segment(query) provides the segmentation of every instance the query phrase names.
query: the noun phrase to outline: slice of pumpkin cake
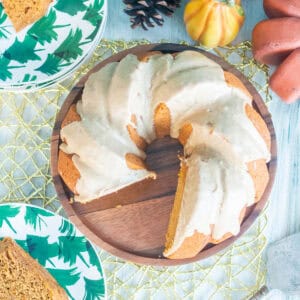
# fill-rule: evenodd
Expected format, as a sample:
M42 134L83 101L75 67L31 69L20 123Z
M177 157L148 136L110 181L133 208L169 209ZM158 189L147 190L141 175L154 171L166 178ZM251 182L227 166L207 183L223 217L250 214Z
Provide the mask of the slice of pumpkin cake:
M59 286L55 279L35 260L27 253L14 241L10 238L4 238L0 243L0 299L7 300L35 300L62 300L69 299L63 288Z
M11 21L16 31L20 31L27 26L35 22L45 15L52 0L25 0L27 1L21 0L1 0L6 13Z

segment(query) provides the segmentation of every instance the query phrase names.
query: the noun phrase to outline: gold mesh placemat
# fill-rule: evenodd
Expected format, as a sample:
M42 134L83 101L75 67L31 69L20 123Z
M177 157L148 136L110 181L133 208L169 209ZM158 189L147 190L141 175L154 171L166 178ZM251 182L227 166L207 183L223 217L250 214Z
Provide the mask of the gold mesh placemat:
M61 206L57 198L51 178L49 165L50 149L50 138L56 114L73 84L94 65L105 57L124 49L140 44L146 44L148 41L137 41L131 42L102 40L89 62L78 70L71 78L50 88L33 93L20 94L12 93L0 93L0 202L23 202L35 204L63 214ZM99 251L106 277L108 299L246 299L262 286L265 280L265 270L261 254L266 244L266 239L262 233L267 221L265 213L247 233L230 248L215 256L200 262L184 266L163 268L146 266L140 266L120 260L103 251ZM248 41L236 46L218 49L217 53L233 64L246 75L261 93L266 102L270 101L270 95L268 90L267 81L269 69L265 66L259 65L251 57L251 45Z

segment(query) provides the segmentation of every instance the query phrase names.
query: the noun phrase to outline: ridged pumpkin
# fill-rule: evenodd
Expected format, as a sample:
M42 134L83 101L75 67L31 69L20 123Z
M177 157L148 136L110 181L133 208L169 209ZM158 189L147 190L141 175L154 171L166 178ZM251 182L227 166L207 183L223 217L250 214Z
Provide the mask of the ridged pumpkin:
M225 46L235 39L239 31L243 24L245 18L244 11L239 0L191 0L186 6L184 14L184 20L186 25L186 29L191 38L201 44L211 48L219 46Z

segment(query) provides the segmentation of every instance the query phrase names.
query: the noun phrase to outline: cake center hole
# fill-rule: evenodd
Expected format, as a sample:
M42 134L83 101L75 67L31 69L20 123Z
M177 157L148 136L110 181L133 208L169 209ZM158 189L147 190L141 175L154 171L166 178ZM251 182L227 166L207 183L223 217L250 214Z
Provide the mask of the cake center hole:
M178 174L180 167L180 163L179 156L183 156L183 148L177 139L174 139L169 136L162 138L158 139L153 142L147 147L146 154L147 155L146 162L148 169L157 172L157 179L154 181L162 181L162 184L165 184L169 186L170 190L169 192L175 191L177 186Z

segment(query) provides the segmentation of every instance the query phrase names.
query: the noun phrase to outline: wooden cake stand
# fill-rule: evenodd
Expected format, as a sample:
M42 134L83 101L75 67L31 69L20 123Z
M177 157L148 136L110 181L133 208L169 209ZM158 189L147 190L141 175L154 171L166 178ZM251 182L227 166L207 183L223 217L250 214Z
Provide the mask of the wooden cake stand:
M276 138L270 114L260 95L244 75L220 58L214 55L196 48L175 44L149 44L135 47L112 56L98 64L73 87L57 116L53 132L51 144L51 166L54 184L59 198L68 216L81 232L97 245L114 255L133 262L141 264L168 266L190 263L210 256L229 246L241 236L254 222L266 205L275 177L277 152L276 147ZM175 53L185 50L192 50L200 52L220 65L223 69L236 75L244 84L253 97L253 106L263 118L267 125L271 135L271 160L268 164L270 180L261 200L256 204L248 208L247 213L243 221L239 235L226 240L218 245L209 244L206 248L193 258L170 260L162 256L170 213L172 208L176 189L179 167L178 154L182 151L182 147L177 140L166 138L154 141L147 149L147 158L146 162L150 169L156 172L158 176L156 180L148 179L86 204L71 203L72 194L63 182L58 173L58 152L61 141L60 136L61 125L71 105L81 99L83 88L90 74L99 70L108 63L119 61L129 53L141 55L151 51L160 51L164 53Z

